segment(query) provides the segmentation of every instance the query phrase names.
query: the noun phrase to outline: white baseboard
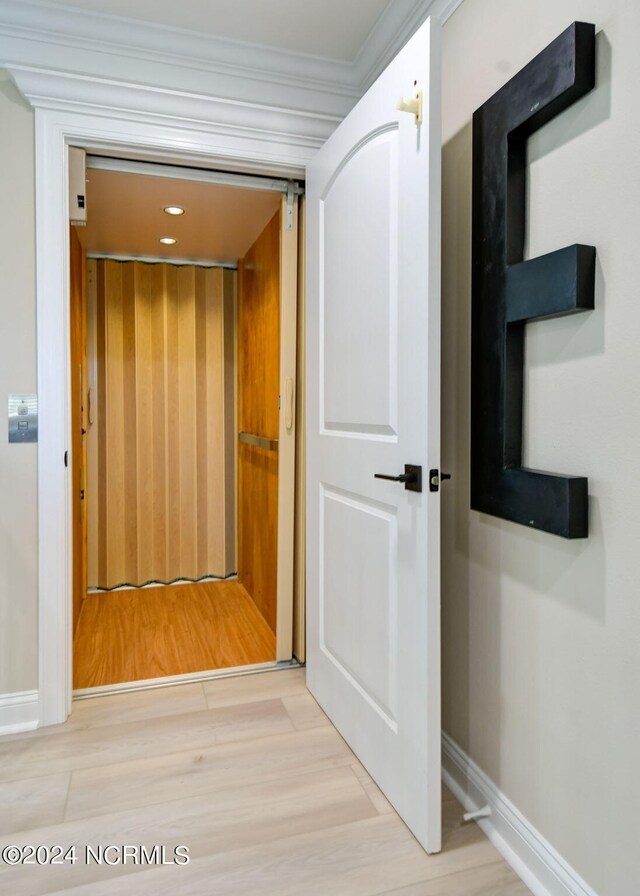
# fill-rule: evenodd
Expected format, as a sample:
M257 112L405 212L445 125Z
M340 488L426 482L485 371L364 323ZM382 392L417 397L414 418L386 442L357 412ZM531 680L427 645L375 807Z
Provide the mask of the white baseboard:
M9 694L0 695L0 735L14 734L35 729L38 725L39 717L38 690L33 690Z
M535 896L598 896L595 892L529 822L493 782L464 752L449 736L443 733L442 740L443 781L468 812L489 805L491 812L490 816L479 820L478 824L492 843Z

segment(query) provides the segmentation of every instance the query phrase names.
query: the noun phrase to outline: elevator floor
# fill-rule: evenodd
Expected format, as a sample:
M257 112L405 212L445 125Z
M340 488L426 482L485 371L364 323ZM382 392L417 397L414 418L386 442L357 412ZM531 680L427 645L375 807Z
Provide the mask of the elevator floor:
M199 583L91 594L84 600L74 639L74 688L79 689L275 661L275 636L243 586L236 581Z

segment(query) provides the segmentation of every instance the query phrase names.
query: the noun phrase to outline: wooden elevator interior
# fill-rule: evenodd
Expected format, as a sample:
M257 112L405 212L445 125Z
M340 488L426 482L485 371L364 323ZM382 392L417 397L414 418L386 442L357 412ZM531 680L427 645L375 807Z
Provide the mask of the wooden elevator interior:
M134 194L161 233L169 229L157 191L164 181L166 203L186 209L178 224L192 216L206 222L217 210L206 208L207 196L229 208L250 191L160 178L98 169L88 171L88 227L70 229L70 288L74 561L74 689L82 689L275 662L278 600L280 368L283 196L262 192L253 206L254 221L229 222L239 232L232 246L247 244L244 253L229 261L212 231L207 257L185 258L186 236L177 240L180 250L148 258L135 243L129 248L107 237L102 217L117 220L117 196ZM225 222L216 217L218 232L225 232Z

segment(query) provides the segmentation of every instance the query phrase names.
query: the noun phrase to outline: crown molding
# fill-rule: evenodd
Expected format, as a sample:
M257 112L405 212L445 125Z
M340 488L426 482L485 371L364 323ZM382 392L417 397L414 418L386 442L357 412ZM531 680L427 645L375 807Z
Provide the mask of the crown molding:
M388 5L364 43L352 64L353 80L358 86L359 95L363 94L420 26L431 16L443 25L461 4L463 0L400 0L392 0Z
M430 14L444 22L463 0L394 0L390 2L352 63L305 54L87 11L53 6L41 0L0 0L0 66L8 69L18 88L34 107L79 111L99 108L104 114L142 114L150 121L168 115L192 125L207 123L225 128L269 131L277 142L294 138L311 149L321 145L393 56Z
M155 86L170 85L180 89L197 90L234 98L237 91L257 102L271 102L276 95L282 104L299 109L309 109L342 117L358 98L358 85L353 83L349 63L178 29L80 10L65 9L29 0L0 0L0 58L3 64L17 64L109 79L116 71L119 78Z
M431 14L444 23L463 0L393 0L379 18L353 62L349 62L285 50L114 16L106 16L87 10L60 7L38 0L0 0L0 57L6 63L28 65L107 77L116 71L127 80L128 63L134 63L139 73L142 65L145 83L160 85L166 68L185 72L176 87L187 88L186 73L216 75L217 91L223 93L227 79L258 85L286 88L291 94L282 101L294 108L308 108L342 117L425 19Z
M211 157L216 156L216 167L237 166L242 158L242 169L255 174L267 170L271 175L298 176L335 127L335 120L281 108L149 87L140 84L55 73L49 71L11 65L6 68L18 89L36 110L36 121L46 122L55 127L58 121L74 121L72 131L87 149L108 150L110 154L127 153L135 146L135 157L148 161L167 161L167 152L162 148L167 132L172 133L171 160L178 165L184 157L187 164L211 167ZM94 131L88 140L83 123L98 118L102 123L103 138L97 138Z
M135 114L137 119L153 122L167 118L180 122L186 127L215 124L220 129L242 129L247 137L254 135L259 138L266 130L271 137L284 143L294 138L296 143L306 143L310 146L320 145L337 122L336 117L246 101L238 97L234 99L144 85L139 83L62 73L32 67L9 64L7 70L20 91L34 107L78 112L99 110L108 117L112 115Z
M85 47L93 52L114 52L146 59L217 72L222 68L229 67L237 73L248 70L250 76L273 77L276 83L283 79L296 81L303 85L312 86L317 82L331 84L337 92L353 93L350 85L343 83L342 74L350 69L349 62L216 36L115 15L107 15L77 8L57 6L38 0L0 0L0 32L67 47Z

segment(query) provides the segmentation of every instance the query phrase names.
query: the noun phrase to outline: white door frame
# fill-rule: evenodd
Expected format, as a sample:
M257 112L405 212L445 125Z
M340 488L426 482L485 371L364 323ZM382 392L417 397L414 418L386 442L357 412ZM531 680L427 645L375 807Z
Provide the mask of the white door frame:
M165 115L140 109L88 106L80 113L71 101L65 109L58 99L49 109L21 85L20 71L13 70L13 78L35 107L36 196L37 385L39 400L38 488L39 652L39 725L63 723L70 712L72 689L71 646L72 552L71 479L64 464L65 451L71 451L69 349L68 146L73 144L177 163L187 163L298 176L304 173L304 166L323 139L284 132L274 127L275 122L261 109L239 108L234 126L185 118L184 107L178 112L172 95Z

